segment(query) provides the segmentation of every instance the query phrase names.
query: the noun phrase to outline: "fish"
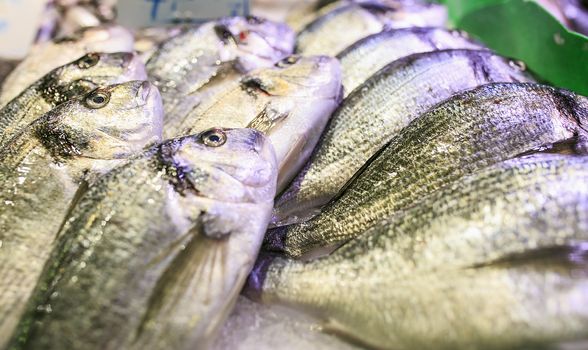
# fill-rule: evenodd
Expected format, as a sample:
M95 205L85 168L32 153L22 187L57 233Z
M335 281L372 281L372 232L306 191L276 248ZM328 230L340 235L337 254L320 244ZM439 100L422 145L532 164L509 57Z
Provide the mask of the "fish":
M447 14L443 6L422 3L403 6L397 8L389 6L384 2L368 1L366 2L353 2L342 5L333 4L336 8L308 23L297 35L296 52L305 55L327 55L334 56L355 42L367 36L392 28L403 28L417 26L443 26L446 20Z
M400 58L414 54L439 50L456 49L484 49L482 45L471 40L467 34L462 31L431 27L412 27L385 31L363 38L341 52L337 56L341 63L343 72L343 84L345 88L345 97L375 73L390 63Z
M278 191L283 190L308 159L332 113L339 104L342 94L340 65L336 59L325 56L315 56L303 57L293 54L269 68L261 68L253 71L227 85L211 96L201 99L203 102L187 113L184 118L166 121L163 134L168 138L199 132L216 126L229 128L248 127L264 132L273 144L278 162Z
M73 36L60 38L52 41L33 46L26 58L6 77L0 91L0 108L16 97L28 87L54 69L71 62L86 54L96 52L104 53L133 52L133 38L131 33L121 26L109 25L98 27L91 27L82 29Z
M105 86L135 80L145 80L147 77L144 65L139 57L131 53L89 53L68 64L55 69L30 86L0 110L0 148L3 148L8 141L18 134L32 122L60 104L78 95L83 95L100 86Z
M412 205L417 199L474 172L496 163L534 150L567 147L571 153L588 154L588 132L586 125L588 114L588 98L567 91L532 83L491 83L456 95L430 109L403 129L364 166L322 210L319 215L299 224L281 227L268 231L265 247L271 251L282 252L287 256L301 258L308 255L323 254L361 234L380 220Z
M406 210L394 213L326 257L308 261L295 261L267 253L260 258L247 282L246 296L264 303L284 305L309 312L323 320L323 330L377 349L472 349L537 348L565 341L584 339L588 336L588 229L588 157L557 154L535 154L495 164L425 197Z
M209 82L219 71L228 66L244 73L259 67L271 66L278 61L292 53L295 39L293 31L283 24L262 19L257 17L230 17L208 22L189 29L165 42L161 46L150 58L146 64L148 75L161 92L166 116L173 114L173 109L188 94L196 91Z
M147 81L134 81L99 88L86 95L64 102L34 122L0 150L0 275L0 344L0 348L4 348L24 310L28 298L33 290L52 248L53 242L70 207L82 191L96 181L98 177L135 154L140 153L144 147L161 140L162 134L162 114L161 99L156 88Z
M58 245L44 271L37 289L12 345L14 349L54 349L73 348L98 349L206 349L230 313L258 253L271 212L277 175L275 156L270 142L257 130L214 128L201 133L166 141L107 174L81 198L60 234Z
M385 7L389 10L388 16L395 22L391 25L412 27L424 23L430 23L429 25L443 26L447 17L445 7L417 0L340 0L336 1L321 1L296 8L286 17L286 22L294 31L299 32L305 28L308 24L321 17L337 9L350 5ZM403 24L403 19L406 24Z
M307 221L320 212L320 208L328 203L372 156L412 121L433 106L459 92L492 82L529 82L534 80L518 62L501 57L487 50L475 50L457 49L419 53L402 58L381 69L345 99L338 110L334 113L310 160L277 200L271 226L283 226Z

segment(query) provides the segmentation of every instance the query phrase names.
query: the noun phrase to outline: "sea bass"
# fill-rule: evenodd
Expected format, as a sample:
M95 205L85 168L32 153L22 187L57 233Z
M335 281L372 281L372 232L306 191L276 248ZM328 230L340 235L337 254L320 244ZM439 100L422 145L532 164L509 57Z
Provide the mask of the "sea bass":
M377 33L385 29L419 26L442 26L447 18L444 8L438 5L424 4L420 6L402 6L398 9L377 1L346 4L339 6L307 24L299 33L297 39L297 52L307 55L320 54L334 56L353 43L369 35ZM428 11L433 11L429 16Z
M514 83L498 83L487 85L456 95L433 108L412 122L390 141L342 191L338 197L325 206L320 214L305 223L278 228L268 233L268 248L297 257L320 248L332 247L356 237L377 222L397 211L414 204L417 199L469 174L493 164L536 149L569 142L573 152L584 154L588 152L588 99L570 92L536 84Z
M343 246L328 257L305 263L267 256L259 261L248 282L248 296L269 303L279 303L307 310L324 319L324 329L380 349L473 349L536 348L563 341L571 341L588 337L588 185L588 157L550 154L515 159L487 168L425 198L410 208L393 215Z
M341 63L343 71L343 82L346 96L363 83L371 76L379 70L395 60L417 53L450 49L483 49L481 45L470 40L464 32L431 27L413 27L386 31L371 35L355 43L341 52L337 56Z
M271 144L260 132L249 129L221 129L215 128L200 134L167 141L106 175L80 200L60 234L59 243L45 269L28 315L22 321L21 333L15 338L14 349L205 349L230 312L254 263L270 216L275 189L277 169Z
M243 72L247 72L256 68L269 66L292 53L295 39L294 34L286 25L254 17L231 17L208 22L188 30L163 43L160 49L152 55L147 64L147 71L151 80L159 87L163 98L166 117L186 95L199 89L213 78L227 64Z
M331 114L339 104L342 91L340 65L336 59L324 56L314 56L308 57L290 56L270 68L263 68L253 71L220 92L206 99L182 119L167 120L164 127L164 136L169 137L185 135L215 127L250 127L262 131L267 135L274 146L278 163L278 191L282 190L306 162L318 140Z
M158 90L146 81L135 81L97 89L85 96L67 101L37 120L10 141L0 152L0 201L2 208L0 212L0 312L0 349L8 340L22 313L27 300L35 285L51 249L53 241L77 191L83 191L85 181L92 182L96 176L107 171L131 155L138 153L145 145L161 140L162 110Z
M19 133L32 122L58 105L76 96L85 94L98 87L136 80L143 80L147 78L144 65L138 57L131 53L90 53L74 61L55 69L26 89L18 96L0 110L0 148L4 147L6 142Z
M133 52L133 38L130 32L121 26L88 27L83 29L74 36L59 39L55 41L43 43L33 47L27 56L11 73L5 80L2 86L0 97L0 107L17 97L21 92L54 69L73 61L88 53L97 52L105 53L128 52Z
M532 80L520 67L509 60L485 50L448 50L430 52L412 55L396 61L382 69L349 96L335 113L312 156L310 161L282 195L276 203L273 224L279 226L305 221L319 212L321 207L334 197L361 167L385 144L412 121L428 109L458 92L491 82L524 82Z

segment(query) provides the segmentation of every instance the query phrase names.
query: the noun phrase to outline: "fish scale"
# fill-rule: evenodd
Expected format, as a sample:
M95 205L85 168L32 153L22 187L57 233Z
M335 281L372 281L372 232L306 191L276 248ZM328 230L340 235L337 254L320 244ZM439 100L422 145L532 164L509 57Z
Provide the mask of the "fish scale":
M204 142L207 133L166 141L107 174L82 197L60 234L59 244L53 251L51 261L46 267L17 334L13 339L14 348L30 349L35 348L53 349L74 348L97 349L182 349L205 348L229 313L253 264L263 237L275 193L276 167L272 146L259 132L248 129L214 129L214 133L227 136L225 144L210 147ZM216 229L223 232L221 237L216 236Z
M509 60L496 55L488 51L476 50L445 50L412 55L394 62L382 69L344 100L340 108L333 114L329 125L312 155L310 161L285 192L276 202L272 224L278 226L305 221L317 213L319 209L338 193L345 184L360 169L363 164L403 128L427 109L458 92L487 83L494 82L532 81L531 77L517 67L512 67Z
M588 314L585 289L588 285L588 253L585 246L588 239L588 188L584 185L588 179L588 158L581 156L550 154L538 154L494 164L421 199L411 207L392 214L327 257L308 262L299 262L271 256L262 256L248 282L247 295L267 303L279 303L307 310L326 321L323 328L376 348L444 348L452 349L523 347L544 346L555 342L568 341L587 336Z
M335 246L355 237L383 218L414 203L418 198L479 169L534 149L571 139L580 135L579 142L585 142L586 132L581 126L588 116L588 102L585 98L566 91L535 84L511 83L497 83L483 86L457 95L442 103L421 116L400 132L372 162L353 180L349 183L338 198L325 207L320 214L307 222L279 228L269 231L266 241L267 249L283 252L292 257L299 257L316 249ZM586 149L584 144L574 146L576 151Z

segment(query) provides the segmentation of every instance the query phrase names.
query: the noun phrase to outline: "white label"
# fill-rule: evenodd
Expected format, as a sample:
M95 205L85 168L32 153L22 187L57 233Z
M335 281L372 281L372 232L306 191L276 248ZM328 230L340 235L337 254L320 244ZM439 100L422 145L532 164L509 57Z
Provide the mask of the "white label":
M46 3L44 0L0 0L0 57L10 59L21 59L26 55L35 38L43 11Z
M137 28L142 27L157 25L187 22L201 22L225 16L241 16L249 14L249 0L119 0L117 6L118 20L121 24Z

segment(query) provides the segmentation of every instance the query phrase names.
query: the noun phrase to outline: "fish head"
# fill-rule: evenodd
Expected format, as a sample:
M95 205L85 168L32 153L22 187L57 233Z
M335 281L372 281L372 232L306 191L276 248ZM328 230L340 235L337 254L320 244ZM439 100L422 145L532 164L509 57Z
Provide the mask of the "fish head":
M63 157L77 157L106 160L119 159L125 158L136 153L148 145L160 141L162 137L162 127L163 117L161 97L156 87L147 81L132 81L125 83L98 88L83 96L77 97L58 106L41 119L37 134L42 141L46 143L47 148L59 153Z
M45 86L42 90L47 100L52 100L57 103L67 100L76 96L84 94L101 86L105 86L133 80L143 80L147 78L144 65L141 59L133 53L122 52L120 53L88 53L75 61L58 68L54 70L45 77Z
M231 40L234 44L235 54L238 68L245 72L247 72L259 67L265 67L273 65L275 62L291 54L293 50L295 42L295 34L286 24L271 21L253 16L245 17L230 17L219 20L215 27L216 34L223 40Z
M278 96L317 99L331 99L340 97L341 89L341 68L337 59L326 56L314 56L304 57L296 55L292 55L283 59L270 68L256 70L243 77L241 81L242 86L253 93L263 93L272 96Z
M276 179L276 162L273 148L270 141L259 131L252 129L231 129L213 128L196 135L187 136L162 145L162 153L176 175L180 174L177 184L181 193L190 193L199 198L231 203L259 203L272 201L275 193Z

